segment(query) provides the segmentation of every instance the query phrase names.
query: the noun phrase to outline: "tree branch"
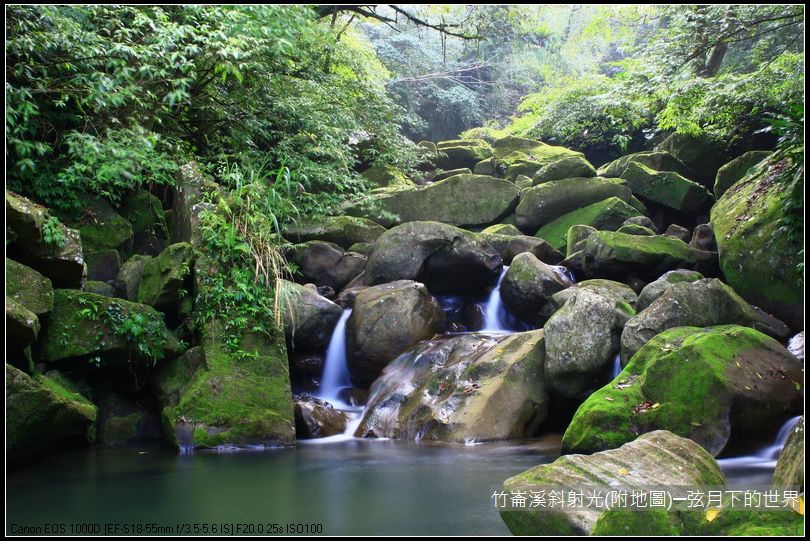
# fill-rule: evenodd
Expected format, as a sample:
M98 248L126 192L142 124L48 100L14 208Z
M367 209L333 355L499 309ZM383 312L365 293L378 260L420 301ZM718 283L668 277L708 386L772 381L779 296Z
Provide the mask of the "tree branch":
M385 23L395 29L393 26L399 24L398 17L392 18L377 12L376 9L379 5L321 5L315 7L315 12L319 19L340 11L351 12L364 17L377 20ZM405 10L395 5L383 5L394 11L396 16L401 15L408 21L418 26L435 30L442 34L468 40L476 40L483 39L483 36L477 34L471 34L457 29L461 26L457 24L443 23L435 24L409 13Z

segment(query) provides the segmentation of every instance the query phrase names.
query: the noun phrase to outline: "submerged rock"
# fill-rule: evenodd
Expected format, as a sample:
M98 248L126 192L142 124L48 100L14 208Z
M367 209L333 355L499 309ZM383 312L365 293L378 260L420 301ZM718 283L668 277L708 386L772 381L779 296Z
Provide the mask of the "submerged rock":
M532 436L547 414L547 398L543 383L543 331L532 331L505 336L480 334L443 337L423 343L404 353L388 366L372 387L364 417L357 431L356 436L462 442L502 440Z
M293 350L303 350L322 351L328 344L335 326L343 311L341 307L324 297L318 294L316 290L287 281L282 281L281 304L285 333L288 345Z
M515 316L528 323L539 326L546 319L541 310L552 295L572 285L553 268L539 260L534 255L527 253L516 255L505 275L501 284L501 295L504 304Z
M354 309L347 323L347 358L351 381L358 387L368 387L379 375L386 365L407 349L445 329L445 314L440 305L423 284L408 280L401 280L365 289L358 292L354 302Z
M770 337L747 327L728 325L708 328L680 327L666 330L648 341L634 356L616 379L590 396L579 408L564 435L562 443L563 451L589 453L618 447L643 433L663 429L693 440L715 455L722 451L732 433L737 437L755 437L772 430L773 426L801 410L803 365L780 344Z
M293 400L297 439L321 438L340 434L345 431L348 420L346 413L334 409L332 405L325 401L309 396L294 396Z

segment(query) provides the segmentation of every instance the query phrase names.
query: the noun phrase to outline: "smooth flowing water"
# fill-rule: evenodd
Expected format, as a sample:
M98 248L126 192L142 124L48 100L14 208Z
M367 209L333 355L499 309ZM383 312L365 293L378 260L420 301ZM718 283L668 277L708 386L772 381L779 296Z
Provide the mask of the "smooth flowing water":
M348 406L339 396L341 391L351 386L347 362L346 343L346 324L352 312L351 308L347 309L342 314L336 325L329 342L325 358L323 372L318 397L328 401L337 407Z
M509 267L504 265L500 276L495 286L489 296L484 306L485 317L482 331L500 332L509 331L506 321L508 315L501 298L500 289L503 280Z
M739 483L742 479L749 484L769 485L778 458L781 453L788 438L800 419L800 415L787 420L780 429L774 442L752 455L717 459L729 480L736 479Z
M621 372L623 368L621 363L621 359L620 354L617 353L613 361L611 369L611 380L615 379Z

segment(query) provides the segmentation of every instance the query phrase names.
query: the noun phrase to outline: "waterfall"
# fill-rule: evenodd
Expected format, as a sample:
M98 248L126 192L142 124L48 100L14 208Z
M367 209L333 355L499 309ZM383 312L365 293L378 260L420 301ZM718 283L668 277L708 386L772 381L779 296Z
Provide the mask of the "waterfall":
M501 273L497 282L489 296L484 306L485 316L483 327L480 331L489 331L502 332L511 330L506 325L506 310L502 302L500 291L500 287L503 280L509 267L504 265Z
M788 438L796 426L802 416L796 416L786 421L780 429L773 444L769 445L752 455L747 456L719 459L718 462L721 466L734 468L769 469L774 468Z
M346 344L346 323L352 312L351 308L344 310L333 331L326 353L318 398L328 401L339 408L349 406L338 396L343 389L351 387L347 363Z
M615 379L622 371L621 358L619 353L617 353L613 361L611 375L611 380Z

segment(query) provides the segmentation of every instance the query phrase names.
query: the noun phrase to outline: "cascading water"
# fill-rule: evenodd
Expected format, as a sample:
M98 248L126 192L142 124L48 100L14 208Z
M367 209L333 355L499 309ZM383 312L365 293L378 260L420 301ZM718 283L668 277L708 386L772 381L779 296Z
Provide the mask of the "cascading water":
M351 308L347 309L342 314L336 325L329 342L326 354L318 398L325 400L340 408L349 406L339 396L340 392L345 389L351 387L346 357L346 323L352 312Z
M621 359L620 354L617 353L613 361L611 373L611 380L616 378L621 372L623 368L621 363Z
M764 448L753 455L738 457L719 459L718 463L725 468L762 469L771 469L775 467L778 458L781 453L788 438L801 418L799 415L786 421L780 429L773 444Z
M503 280L509 267L504 265L500 276L497 282L489 296L484 307L485 315L484 323L481 331L505 332L509 330L506 326L505 321L507 313L502 301L500 291L500 287Z

